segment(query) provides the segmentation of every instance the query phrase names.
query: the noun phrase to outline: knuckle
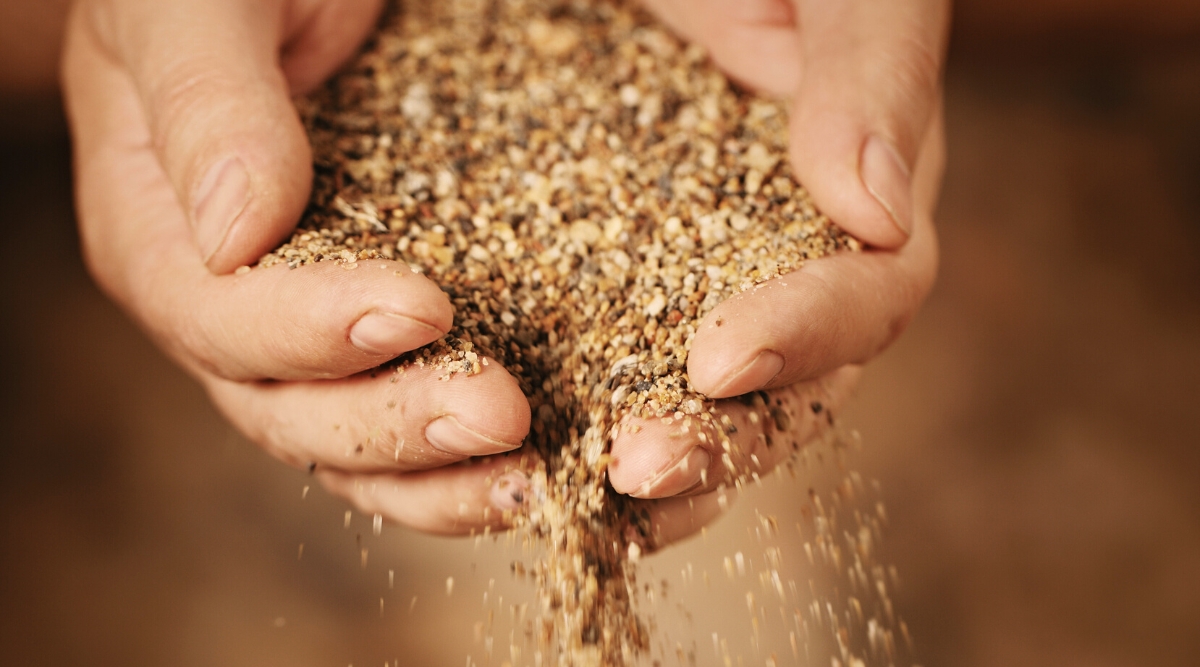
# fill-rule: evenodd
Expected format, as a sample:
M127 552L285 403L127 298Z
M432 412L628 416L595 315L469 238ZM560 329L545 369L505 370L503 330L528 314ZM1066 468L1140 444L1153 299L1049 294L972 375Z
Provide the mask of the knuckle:
M146 90L150 108L152 138L156 146L162 147L181 133L185 133L198 121L204 118L206 106L219 103L229 92L230 86L206 58L192 54L178 56L173 62L166 63L147 83Z
M92 233L94 225L89 224L93 215L82 209L79 214L80 248L85 269L104 293L122 305L129 306L126 290L122 289L122 264L115 260L115 254L103 242L103 236Z
M269 383L242 383L202 376L202 382L212 402L245 438L259 446L272 457L286 464L300 469L307 468L311 470L317 458L297 438L296 424L287 410L280 410L263 401L264 397L262 392L270 389Z
M910 39L883 62L885 80L889 81L893 99L887 100L889 109L907 110L909 114L898 117L896 131L902 147L909 156L914 155L927 128L941 89L941 53L933 46L917 39Z
M90 33L95 42L110 56L116 52L115 45L116 40L115 21L118 11L115 0L81 0L71 8L68 23L69 35L73 35L76 27Z
M241 382L256 379L234 368L230 368L225 357L211 337L193 318L169 310L164 312L160 311L154 316L155 322L150 325L159 330L159 337L167 348L176 350L178 356L185 358L188 363L213 376L226 380Z
M400 465L407 462L405 451L409 444L406 439L402 430L394 426L372 428L357 446L365 448L365 459L386 469Z

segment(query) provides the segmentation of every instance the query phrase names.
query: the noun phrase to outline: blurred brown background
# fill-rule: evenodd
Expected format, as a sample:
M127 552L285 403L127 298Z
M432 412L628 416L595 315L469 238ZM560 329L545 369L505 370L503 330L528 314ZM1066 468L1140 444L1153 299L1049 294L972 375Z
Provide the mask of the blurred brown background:
M871 366L846 423L862 432L864 446L854 463L881 483L891 519L886 550L904 580L897 601L924 665L1194 665L1200 652L1200 296L1200 2L960 2L947 80L949 163L939 221L944 254L939 284L921 316L900 343ZM509 602L529 593L506 574L512 551L386 529L376 538L366 516L343 528L344 506L316 489L301 499L308 478L271 460L226 427L193 383L164 359L90 283L80 263L73 226L67 142L52 79L63 0L0 4L0 221L6 233L0 283L0 663L15 665L433 665L490 664L474 629L502 594ZM803 480L755 492L707 535L647 561L647 574L677 582L686 563L713 574L711 586L692 585L673 598L693 614L670 638L694 650L698 665L718 664L709 636L749 636L745 582L723 582L722 559L736 551L762 553L751 529L755 508L788 518L805 488ZM793 665L785 635L766 634L760 644L733 647L746 665L763 665L771 652ZM789 573L803 582L805 561L788 545ZM683 617L662 611L664 626Z

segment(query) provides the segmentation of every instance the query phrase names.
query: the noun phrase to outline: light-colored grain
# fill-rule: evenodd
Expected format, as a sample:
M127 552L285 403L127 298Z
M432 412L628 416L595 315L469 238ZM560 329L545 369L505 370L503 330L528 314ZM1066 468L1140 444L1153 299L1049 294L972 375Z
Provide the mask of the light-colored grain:
M702 318L724 299L798 268L805 260L860 247L815 210L805 190L793 180L786 157L786 115L781 104L756 97L731 85L700 48L682 43L638 9L603 1L451 0L391 13L368 49L327 88L298 103L314 149L316 177L310 206L294 236L259 262L260 267L334 261L351 268L368 259L392 259L440 284L456 310L449 335L392 363L398 374L408 365L434 366L449 380L498 361L516 377L535 415L521 465L533 483L527 510L511 517L532 539L530 572L539 589L541 618L531 622L540 656L561 665L625 665L649 646L648 628L633 610L637 558L657 542L647 509L606 486L607 451L621 423L635 417L697 420L700 437L720 439L728 474L736 478L750 474L730 452L730 425L714 402L689 387L687 353ZM748 426L761 429L768 446L786 446L788 406L769 406L756 394ZM744 576L745 560L738 553L737 573Z

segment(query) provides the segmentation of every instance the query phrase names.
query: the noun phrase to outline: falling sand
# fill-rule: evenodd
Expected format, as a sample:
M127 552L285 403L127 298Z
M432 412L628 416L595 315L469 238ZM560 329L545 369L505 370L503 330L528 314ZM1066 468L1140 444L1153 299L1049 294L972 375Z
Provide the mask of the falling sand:
M511 465L531 481L524 508L503 518L522 537L526 558L513 568L538 586L538 612L527 620L535 664L618 666L636 663L650 648L650 626L637 610L636 562L662 539L652 503L617 494L606 482L612 440L654 419L699 439L707 455L700 489L719 498L782 462L788 466L813 435L832 430L833 418L822 402L821 386L756 393L716 402L691 388L686 368L691 342L714 306L743 291L760 289L823 254L858 251L860 245L821 215L791 174L786 155L786 109L782 103L758 97L731 84L697 47L683 43L639 9L609 1L453 0L392 9L364 53L325 88L298 103L313 145L316 177L310 206L293 237L258 263L262 267L336 261L351 269L364 260L392 260L398 270L421 272L443 288L455 308L454 325L444 338L393 361L389 373L434 366L449 383L497 362L517 379L532 408L531 433ZM871 551L882 516L856 514L855 528L839 528L817 496L809 501L812 534L808 558L823 560L872 599L888 597ZM842 664L855 664L848 628L863 628L873 655L894 655L891 612L844 601L825 606L799 610L838 639Z

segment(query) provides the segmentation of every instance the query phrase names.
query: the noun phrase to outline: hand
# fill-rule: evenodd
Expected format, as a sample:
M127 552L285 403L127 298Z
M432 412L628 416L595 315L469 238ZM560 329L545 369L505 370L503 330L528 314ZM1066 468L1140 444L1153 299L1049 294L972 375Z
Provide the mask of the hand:
M403 375L359 373L442 336L452 323L452 306L437 286L399 264L383 261L361 262L353 272L333 263L236 273L291 233L307 201L312 174L310 148L289 96L314 87L351 55L374 24L381 6L379 0L80 0L70 15L63 66L64 91L74 141L78 215L86 260L99 285L149 332L162 348L204 385L216 404L239 429L283 461L302 467L315 465L319 479L348 494L383 482L403 500L388 514L403 523L432 532L460 532L500 521L500 510L517 505L502 473L512 462L491 456L472 466L453 463L517 448L529 429L529 408L514 379L496 364L475 376L440 382L431 370L409 369Z
M519 481L502 475L509 463L493 457L465 467L446 464L515 447L528 430L528 407L511 377L494 365L477 377L445 384L414 370L399 378L350 375L434 339L450 325L449 306L434 285L387 262L365 263L354 273L329 264L227 276L232 267L251 262L289 232L307 197L309 153L288 97L322 80L354 47L374 19L375 4L277 2L247 6L231 1L192 5L130 1L105 4L82 2L71 18L64 69L68 108L76 141L81 229L88 262L101 285L136 317L184 367L195 373L233 422L279 457L296 465L316 464L323 482L367 509L433 532L461 532L498 521L496 509L511 507L519 493ZM675 461L684 438L653 438L653 427L640 438L623 437L613 448L624 465L614 467L614 486L652 497L674 495L661 460ZM799 415L818 391L834 407L854 373L845 372L781 394ZM687 519L669 522L662 535L683 534L716 513L710 497ZM709 392L716 397L741 393L736 382ZM693 352L691 369L696 386L705 387L695 361L705 354ZM776 458L746 454L755 464L770 467ZM932 275L932 233L923 259ZM867 273L887 277L887 261ZM908 264L921 264L922 255L910 252ZM683 505L666 499L663 511Z
M837 410L859 374L852 369L885 349L909 323L933 283L938 258L932 217L944 162L941 111L941 69L948 19L948 3L943 0L646 0L647 5L686 38L701 43L732 77L766 93L791 98L791 157L794 171L824 213L869 246L864 252L819 259L759 290L741 294L716 307L700 325L687 364L693 387L718 400L768 388L771 401L790 413L798 441L820 434L809 403L816 399L824 410ZM705 494L732 480L715 438L659 422L648 422L635 434L623 434L614 444L610 480L616 490L644 498L664 498L681 494ZM761 424L741 423L733 439L744 452L734 468L764 473L790 453L790 448L765 448ZM697 528L718 511L711 497L702 502L704 516L662 527L672 539ZM747 410L733 400L717 403L737 423Z

